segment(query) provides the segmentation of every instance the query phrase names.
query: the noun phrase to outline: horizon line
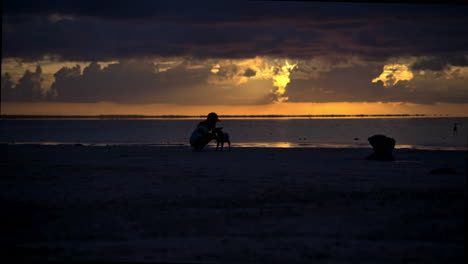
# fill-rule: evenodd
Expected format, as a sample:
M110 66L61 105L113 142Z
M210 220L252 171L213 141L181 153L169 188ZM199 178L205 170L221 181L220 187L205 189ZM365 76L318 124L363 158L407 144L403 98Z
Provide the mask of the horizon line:
M140 118L142 119L149 118L206 118L206 114L200 115L138 115L134 114L124 115L112 115L108 114L92 115L28 115L14 115L9 114L5 115L0 115L0 119L21 119L28 118L32 119L41 118L82 118L107 119L111 118L115 119L134 118ZM433 114L321 114L313 115L309 114L303 115L285 115L268 114L264 115L219 115L220 118L274 118L297 117L306 117L310 118L317 117L431 117L444 116L448 117L448 114L439 114L441 115Z

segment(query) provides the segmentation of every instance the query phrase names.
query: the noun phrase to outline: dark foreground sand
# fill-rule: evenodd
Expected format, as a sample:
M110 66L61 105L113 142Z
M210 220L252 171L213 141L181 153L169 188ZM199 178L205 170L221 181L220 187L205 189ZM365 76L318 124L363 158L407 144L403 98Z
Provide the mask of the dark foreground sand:
M0 186L1 210L0 240L2 257L27 260L134 261L191 263L463 263L464 226L466 151L427 151L403 149L396 150L397 162L368 161L364 159L371 149L301 149L237 148L229 152L215 152L211 150L195 154L186 147L119 146L101 147L79 146L2 145ZM455 168L456 174L429 175L430 170L439 167Z

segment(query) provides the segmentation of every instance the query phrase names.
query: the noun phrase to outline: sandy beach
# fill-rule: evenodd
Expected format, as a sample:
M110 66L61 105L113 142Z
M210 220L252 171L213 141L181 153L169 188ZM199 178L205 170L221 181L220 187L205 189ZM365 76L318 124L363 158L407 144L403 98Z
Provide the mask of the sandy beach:
M234 148L230 151L217 152L210 148L202 152L191 152L190 147L37 145L1 145L1 167L0 196L2 207L2 223L0 227L1 255L9 259L31 260L122 261L178 263L462 263L464 256L464 219L467 152L461 151L395 149L396 162L369 161L365 159L372 149L359 148ZM453 168L455 173L430 174L434 168Z

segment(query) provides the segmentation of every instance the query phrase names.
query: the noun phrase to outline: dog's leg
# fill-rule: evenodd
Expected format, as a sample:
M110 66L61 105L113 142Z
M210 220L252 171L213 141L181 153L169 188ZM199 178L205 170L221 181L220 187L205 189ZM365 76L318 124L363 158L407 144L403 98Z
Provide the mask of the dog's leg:
M220 143L217 139L216 144L217 142L216 151L218 151L218 148L220 144Z
M227 141L228 145L228 150L230 150L231 146L231 142L229 141Z

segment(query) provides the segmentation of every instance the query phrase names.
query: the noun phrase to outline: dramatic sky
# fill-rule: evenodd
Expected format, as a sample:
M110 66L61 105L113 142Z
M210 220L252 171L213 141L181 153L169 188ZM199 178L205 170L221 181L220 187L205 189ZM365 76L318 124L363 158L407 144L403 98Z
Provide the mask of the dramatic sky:
M468 5L355 3L267 1L37 1L3 0L2 45L1 114L197 114L214 111L224 114L398 114L407 113L467 115L468 111Z

